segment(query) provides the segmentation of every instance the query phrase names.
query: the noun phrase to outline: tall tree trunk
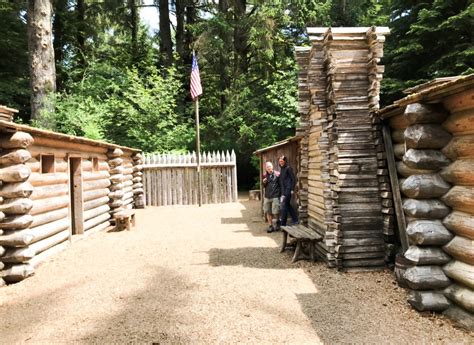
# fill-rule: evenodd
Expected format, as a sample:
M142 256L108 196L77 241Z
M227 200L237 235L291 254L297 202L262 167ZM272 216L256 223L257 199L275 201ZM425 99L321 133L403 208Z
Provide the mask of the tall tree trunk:
M138 62L138 33L139 13L137 10L137 5L136 0L128 0L128 5L130 13L129 22L130 30L131 34L132 56L132 62L135 66Z
M193 0L186 0L185 18L185 27L184 48L183 46L184 52L184 65L190 68L192 61L191 53L191 49L194 39L193 35L188 26L195 24L196 20L196 6Z
M63 79L62 68L64 56L63 51L65 44L65 16L67 12L67 4L68 0L54 0L54 10L53 32L54 38L53 42L57 76L56 81L57 90L62 90L63 86Z
M234 40L235 62L234 70L235 72L235 77L237 77L241 74L246 72L248 68L248 61L247 61L249 49L248 46L248 29L246 24L246 20L243 19L246 17L246 0L234 0Z
M28 39L29 59L31 98L31 119L37 119L41 114L42 110L49 106L46 98L48 94L56 90L56 78L54 52L52 34L52 5L51 0L29 0L27 16L28 23Z
M76 8L77 20L76 35L77 47L79 51L78 62L79 60L79 65L84 69L86 64L85 59L86 54L85 50L86 30L86 26L85 17L86 7L85 0L77 0Z
M221 31L221 38L224 43L224 49L219 55L219 61L220 67L219 71L220 93L220 108L222 113L225 109L226 103L227 103L226 96L226 91L231 87L230 78L228 72L229 58L227 52L232 49L232 37L225 31ZM229 16L230 0L219 0L218 5L218 10L221 16L226 17L226 21L230 20Z
M182 61L184 60L184 55L185 35L184 31L185 27L185 16L186 0L175 0L176 20L176 50Z
M160 45L160 52L162 56L164 66L170 66L172 62L172 46L171 33L169 11L169 4L168 0L159 0L159 13Z

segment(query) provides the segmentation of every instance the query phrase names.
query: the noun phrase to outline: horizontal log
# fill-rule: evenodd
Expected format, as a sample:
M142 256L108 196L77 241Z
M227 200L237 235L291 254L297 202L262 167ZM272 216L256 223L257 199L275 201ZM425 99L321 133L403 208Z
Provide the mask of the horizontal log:
M393 147L394 154L397 159L402 160L404 155L406 151L405 148L405 144L394 144Z
M124 200L128 199L133 198L133 192L131 191L127 192L126 192L123 197L123 201Z
M110 169L110 167L108 163L106 162L108 161L99 161L98 164L99 171L109 171Z
M115 191L123 189L124 187L123 183L114 183L109 187L110 191Z
M452 114L447 119L443 124L443 127L451 133L457 135L463 133L472 133L473 129L474 117L474 109L467 109L469 110L459 112Z
M469 187L463 186L455 186L448 191L442 198L444 203L458 211L468 212L466 213L474 214L474 188L470 186Z
M34 268L31 265L27 264L21 264L19 265L14 265L5 270L0 272L1 275L3 275L3 280L8 283L16 283L21 281L33 275L35 272Z
M412 175L406 178L401 185L401 190L404 195L410 198L418 199L422 199L437 198L449 191L450 185L443 180L439 174L425 174L421 175Z
M450 280L446 276L441 267L437 266L416 266L408 268L404 273L403 276L407 284L411 289L416 290L434 290L444 288L450 285Z
M31 174L31 169L27 166L23 164L16 164L18 165L14 165L3 168L0 169L0 180L4 182L8 182L12 183L23 182L27 180Z
M69 214L69 210L68 206L63 208L57 209L52 211L40 214L33 216L33 221L30 226L31 228L36 227L40 225L50 223L57 220L65 218L68 218Z
M443 169L440 173L443 178L447 181L453 184L460 185L465 185L474 186L474 158L469 159L463 159L457 160L448 166Z
M109 179L103 179L99 180L87 181L83 183L83 190L86 191L92 190L103 189L109 187L111 183Z
M460 308L455 305L451 305L448 309L443 312L443 315L456 323L456 326L461 327L471 332L474 332L474 319L473 314L467 311L462 308Z
M455 236L452 240L443 247L444 250L456 259L463 262L474 266L474 240L459 236Z
M137 165L133 166L132 170L134 171L132 172L139 172L143 170L143 165Z
M6 251L6 249L2 246L0 244L0 257L3 256Z
M408 249L404 254L405 258L411 262L416 265L443 265L447 263L451 260L450 256L445 253L441 248L437 247L420 247L412 245Z
M6 215L19 215L28 213L31 210L33 206L33 201L28 198L14 198L12 199L6 199L3 204L0 204L0 212L4 213Z
M31 215L36 215L62 208L66 206L71 202L69 196L61 196L52 198L33 200L33 206L30 212Z
M110 213L107 212L98 216L88 220L84 222L84 230L88 230L100 224L108 221L111 217Z
M48 237L49 237L69 228L70 224L70 220L67 218L63 218L58 220L32 228L27 229L19 231L8 232L8 233L0 237L0 243L4 243L9 246L14 247L24 247Z
M90 157L91 153L95 153L99 154L102 153L106 153L107 148L93 145L67 141L65 140L59 140L51 138L40 136L35 136L35 145L46 147L49 147L43 152L48 152L55 149L65 151L71 151L75 154L81 153L81 150L85 154L84 158Z
M410 241L410 243L417 245L443 245L450 241L453 236L450 231L447 230L439 220L416 220L409 222L406 230Z
M119 174L123 174L124 168L125 167L119 166L115 166L115 167L110 169L110 174L113 175Z
M124 154L123 150L119 149L121 148L116 148L108 151L107 154L108 156L114 158L123 156Z
M25 215L16 215L7 217L0 221L0 228L2 228L5 232L5 230L24 229L28 227L29 227L33 220L32 216L28 214L23 214Z
M444 266L443 269L446 275L456 281L474 290L474 266L457 260L453 260Z
M32 194L34 187L28 182L24 182L20 183L11 183L3 185L0 189L0 197L7 199L28 197Z
M110 192L108 188L103 188L99 189L91 190L83 192L83 200L85 201L89 201L100 198L104 196L107 196L109 193Z
M426 150L410 149L403 155L403 162L409 167L414 169L437 170L450 164L450 162L446 156L440 151L436 150Z
M124 180L123 183L124 189L127 187L133 186L133 181L132 183L131 179L129 180Z
M2 155L0 155L0 166L9 166L18 164L22 164L26 162L30 159L31 159L31 155L30 152L24 149L17 149L19 150L14 150L10 152L8 152Z
M474 239L474 215L462 212L456 211L452 211L443 221L443 223L446 227L448 229L460 236L462 236L470 239Z
M34 140L30 134L25 132L18 131L12 134L3 134L0 138L0 148L7 149L13 149L22 148L24 149L33 144Z
M108 197L111 199L122 199L125 193L123 190L119 190L108 193Z
M67 195L69 191L69 186L66 184L61 184L59 185L53 185L41 186L35 187L33 192L30 197L33 200L45 199L50 198L56 197L64 195Z
M69 179L69 177L67 173L56 173L50 174L32 173L29 179L28 180L32 185L36 187L38 186L53 185L60 184L64 184L68 183Z
M431 291L411 291L409 295L408 300L409 304L413 306L417 310L421 312L424 311L435 311L440 312L446 310L450 305L449 301L446 298L441 292Z
M28 246L23 248L19 248L9 249L2 258L2 261L10 263L19 263L27 261L31 259L36 255L49 248L68 239L70 235L69 229L60 232L54 235L34 243Z
M133 189L133 194L136 195L142 194L144 193L144 189L142 188L136 188L138 189Z
M142 188L143 188L143 183L134 183L133 185L133 189Z
M102 196L102 197L95 199L89 201L84 203L84 211L86 211L97 207L106 204L108 204L109 200L109 196Z
M405 138L405 142L408 148L425 149L441 149L448 144L451 139L451 135L439 125L429 125L431 124L422 125L413 125L407 128L404 133Z
M68 163L62 159L57 159L55 160L54 171L56 173L63 173L68 171Z
M132 180L132 182L137 183L142 182L143 178L142 180L142 177L138 176L136 178L135 176Z
M404 177L408 177L412 175L432 174L436 172L437 171L420 169L415 169L408 167L405 163L398 161L400 162L396 162L397 171L400 175Z
M123 181L124 180L124 176L121 174L114 174L110 176L110 181L115 184L115 183L119 183Z
M107 179L110 177L110 173L107 171L99 171L97 172L83 172L83 181L87 181L98 180Z
M438 123L442 123L448 117L448 112L438 106L431 105L418 103L413 103L406 106L404 114L410 124L421 124Z
M403 129L409 126L411 124L410 123L407 118L404 114L400 114L389 118L388 123L389 121L389 126L393 129Z
M88 210L83 213L84 219L84 221L86 221L90 219L101 215L110 211L110 206L107 204L105 204L93 209Z
M405 128L402 129L394 130L391 131L391 134L393 142L398 144L399 143L404 144L405 138L404 139L404 134Z
M108 163L110 167L110 168L114 168L121 165L123 163L123 159L121 158L114 158L116 159L112 159L108 161Z
M452 138L448 145L443 148L442 151L447 157L454 161L458 158L465 157L474 157L474 134L470 134L468 135L464 135L456 136Z
M450 210L445 204L440 201L436 199L419 200L413 199L405 199L403 203L403 209L407 215L414 218L431 219L439 219L443 218L449 214Z
M123 205L123 200L121 197L120 199L116 199L111 201L109 204L111 208L115 208L119 207Z
M474 291L466 288L457 284L453 284L449 286L444 290L444 295L452 301L466 310L474 314Z
M66 240L66 241L59 243L35 256L27 262L30 265L36 269L38 267L43 263L53 256L56 255L70 246L70 242Z

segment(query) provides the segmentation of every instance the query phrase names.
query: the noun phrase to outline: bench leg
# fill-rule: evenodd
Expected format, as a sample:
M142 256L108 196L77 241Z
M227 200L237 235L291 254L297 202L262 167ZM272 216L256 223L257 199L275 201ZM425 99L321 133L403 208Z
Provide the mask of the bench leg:
M132 226L135 227L136 225L136 220L135 215L133 215L131 216L132 222Z
M280 250L280 253L284 252L286 248L287 244L288 233L286 231L282 230L282 242Z
M302 242L298 240L297 241L296 248L294 254L294 255L292 259L292 263L294 263L300 259L300 255L302 248Z
M130 218L128 218L125 222L125 226L127 231L130 231L131 229L131 225Z
M310 249L309 247L310 253L310 257L312 262L313 262L317 261L315 259L315 243L316 242L312 241L310 243Z

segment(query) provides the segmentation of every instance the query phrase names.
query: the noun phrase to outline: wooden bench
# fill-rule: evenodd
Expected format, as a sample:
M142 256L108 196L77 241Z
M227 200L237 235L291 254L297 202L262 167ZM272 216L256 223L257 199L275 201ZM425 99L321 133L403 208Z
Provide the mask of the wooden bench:
M131 209L127 209L127 210L120 211L114 214L113 217L116 221L117 231L127 230L131 230L131 226L135 227L136 224L135 219L135 210Z
M292 263L302 259L308 259L315 262L315 243L316 243L322 240L322 236L306 227L298 224L298 225L283 226L281 227L283 238L280 252L284 252L288 245L288 235L295 239L296 245L295 252L292 261Z

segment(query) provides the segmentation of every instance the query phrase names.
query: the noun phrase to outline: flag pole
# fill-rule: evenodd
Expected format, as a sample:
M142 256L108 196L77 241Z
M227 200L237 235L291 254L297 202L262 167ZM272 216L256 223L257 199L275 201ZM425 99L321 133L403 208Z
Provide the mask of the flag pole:
M197 166L198 188L198 201L199 207L201 207L202 201L201 180L200 153L200 136L199 115L199 98L198 95L195 99L195 104L196 136L196 140L197 162Z

